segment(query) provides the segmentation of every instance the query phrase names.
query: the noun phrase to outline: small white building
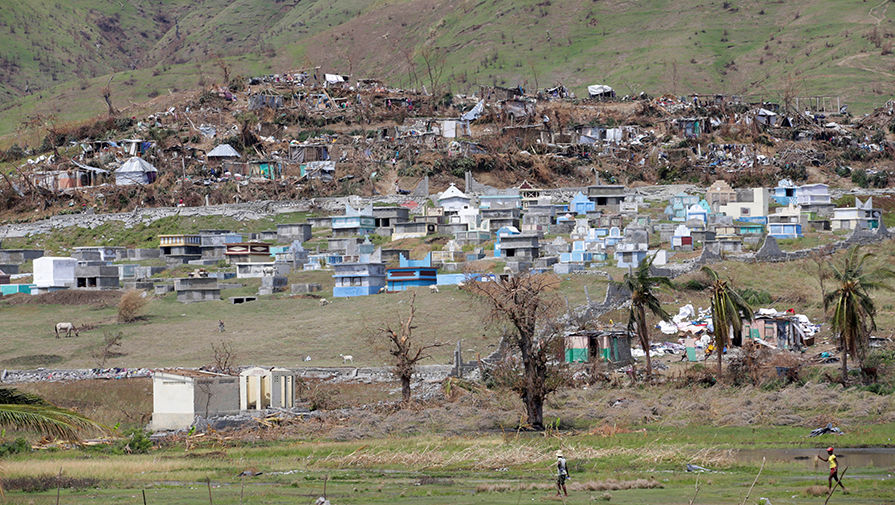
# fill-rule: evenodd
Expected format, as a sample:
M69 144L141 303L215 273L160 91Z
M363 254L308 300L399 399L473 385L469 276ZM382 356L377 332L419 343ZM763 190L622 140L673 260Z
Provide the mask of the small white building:
M767 217L769 206L769 191L765 188L752 188L748 189L740 189L736 190L736 200L719 206L719 211L735 220L742 219L750 220L756 218Z
M170 370L153 373L153 411L150 429L154 431L188 429L193 423L197 416L207 417L218 415L229 415L238 413L240 409L240 400L239 377L197 370Z
M60 289L69 288L75 285L75 271L78 261L70 257L60 257L44 256L33 260L33 281L38 289Z
M873 208L872 198L869 197L864 203L856 197L856 202L854 207L835 208L831 222L831 228L833 231L840 230L854 230L858 229L873 230L879 228L879 224L882 217L881 210Z
M471 202L471 198L461 191L452 183L449 188L440 194L438 201L439 206L443 208L445 212L458 212L469 207Z
M240 410L262 410L270 408L294 408L294 387L295 379L294 375L290 370L282 368L270 368L252 367L241 372L239 378Z

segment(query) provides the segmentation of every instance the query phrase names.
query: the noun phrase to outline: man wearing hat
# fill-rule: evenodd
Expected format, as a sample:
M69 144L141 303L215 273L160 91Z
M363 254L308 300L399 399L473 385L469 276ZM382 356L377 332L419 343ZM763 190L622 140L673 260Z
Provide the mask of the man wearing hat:
M834 453L834 447L828 447L827 450L828 456L824 457L820 455L817 456L820 460L829 462L830 473L828 479L828 489L832 489L832 483L835 478L838 485L839 484L845 492L845 488L838 476L838 464L836 455Z
M569 477L566 460L563 456L562 450L556 451L557 465L557 496L560 496L561 491L566 497L568 495L566 488L565 482Z

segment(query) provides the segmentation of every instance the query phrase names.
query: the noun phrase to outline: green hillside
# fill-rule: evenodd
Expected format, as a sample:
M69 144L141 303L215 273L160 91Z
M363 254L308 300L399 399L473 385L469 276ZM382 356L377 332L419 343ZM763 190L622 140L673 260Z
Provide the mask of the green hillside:
M146 101L152 97L223 80L217 60L225 57L233 75L319 66L326 70L381 78L402 85L427 85L422 56L427 46L437 62L444 53L443 78L456 93L471 90L478 84L520 84L544 88L560 81L583 95L585 85L598 82L612 85L622 94L644 90L650 93L722 92L777 98L787 89L798 95L838 95L857 112L864 112L895 95L895 27L893 2L848 0L766 1L627 1L473 0L446 2L435 0L202 0L139 0L121 3L117 0L24 0L6 3L0 10L0 135L12 133L24 117L37 110L67 120L82 119L106 110L100 92L113 72L112 98L118 108Z

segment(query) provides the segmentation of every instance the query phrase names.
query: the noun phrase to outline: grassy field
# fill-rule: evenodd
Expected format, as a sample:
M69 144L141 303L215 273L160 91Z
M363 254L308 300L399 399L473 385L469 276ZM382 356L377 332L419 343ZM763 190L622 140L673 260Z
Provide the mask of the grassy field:
M683 471L688 462L716 470L699 476L699 504L738 503L745 498L762 462L738 457L735 448L821 447L826 441L807 443L802 431L772 427L741 429L717 428L681 430L649 426L630 432L610 435L551 433L544 435L510 434L460 437L416 436L346 442L281 440L248 444L197 441L190 450L175 446L142 455L107 455L95 449L40 453L4 460L4 482L8 488L20 482L19 478L59 474L92 483L94 487L62 490L60 503L141 504L144 489L148 503L205 504L262 504L310 503L325 490L332 503L515 504L525 502L591 503L601 501L624 504L685 503L693 496L697 475ZM747 502L756 504L761 496L774 503L808 504L819 501L811 487L825 484L825 467L770 461L766 465ZM834 503L882 503L891 499L890 469L883 467L853 468L846 481L850 494L837 496ZM562 448L570 464L570 497L564 500L552 497L554 451ZM848 446L856 442L885 440L895 425L876 425L857 436L845 435L836 439L837 446ZM56 491L52 488L42 492L7 491L7 501L37 505L55 503ZM242 478L237 475L248 469L263 475ZM211 499L206 479L211 483Z

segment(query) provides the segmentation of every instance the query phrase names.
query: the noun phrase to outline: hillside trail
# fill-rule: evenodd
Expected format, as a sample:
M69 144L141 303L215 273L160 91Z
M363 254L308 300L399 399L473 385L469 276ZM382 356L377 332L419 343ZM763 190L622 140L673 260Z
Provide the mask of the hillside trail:
M890 3L890 0L883 0L880 4L873 7L868 11L868 16L872 18L876 21L876 26L880 26L882 22L885 18L885 14L888 8L888 4ZM873 14L874 11L880 7L884 7L880 13L880 18Z
M835 64L840 67L850 67L882 75L891 78L895 78L895 74L890 73L885 71L855 64L850 64L855 60L872 55L865 52L847 56ZM880 26L885 17L890 0L884 0L879 4L870 8L867 15L874 20L877 27ZM882 6L878 16L873 13Z
M895 74L890 73L885 71L864 66L857 64L849 64L853 61L864 57L871 56L871 53L864 52L848 56L836 63L837 66L854 68L878 74L895 79Z

